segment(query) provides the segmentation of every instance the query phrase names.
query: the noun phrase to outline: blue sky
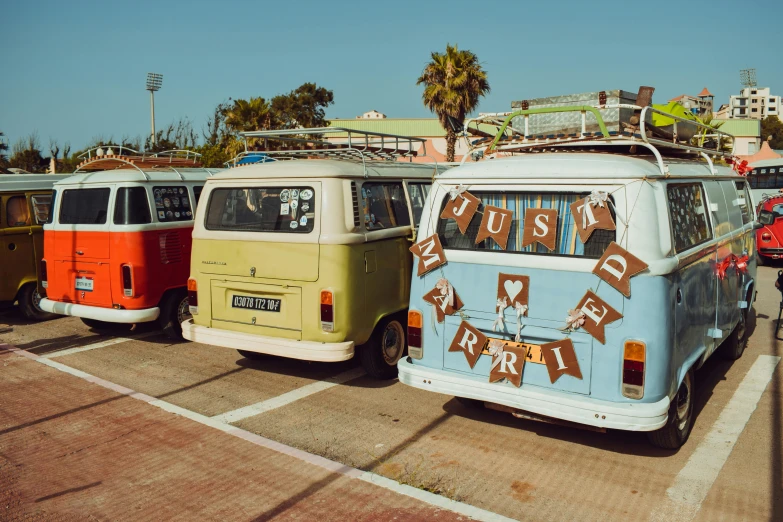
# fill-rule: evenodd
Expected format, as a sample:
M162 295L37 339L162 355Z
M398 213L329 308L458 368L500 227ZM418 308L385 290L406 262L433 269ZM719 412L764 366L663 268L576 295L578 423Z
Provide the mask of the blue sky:
M0 45L3 70L0 82L0 129L11 143L36 130L45 149L51 137L79 149L94 137L146 135L149 131L149 94L143 89L147 71L164 74L163 88L156 96L157 127L186 116L200 129L216 104L231 97L275 96L310 80L335 92L335 104L326 111L330 118L351 118L373 108L393 117L429 117L415 82L431 53L452 42L477 54L487 72L492 89L479 108L483 112L508 110L511 101L552 95L620 88L635 92L640 84L654 86L657 104L683 93L696 94L706 85L721 104L740 89L738 70L755 66L760 84L783 96L783 62L780 39L782 6L774 1L716 2L659 1L654 3L553 1L447 2L397 0L393 2L343 1L136 1L113 5L112 1L4 1L0 7Z

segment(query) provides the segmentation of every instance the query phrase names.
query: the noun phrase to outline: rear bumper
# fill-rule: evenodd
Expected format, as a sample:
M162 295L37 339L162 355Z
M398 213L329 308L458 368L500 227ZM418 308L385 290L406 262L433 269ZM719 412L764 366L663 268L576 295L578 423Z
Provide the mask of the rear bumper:
M635 431L652 431L662 427L666 423L670 400L666 397L655 403L619 403L603 401L568 393L563 393L523 384L521 388L478 381L450 372L413 365L407 356L398 362L399 381L410 386L439 393L504 405L544 416L596 427Z
M116 309L53 301L44 297L40 302L40 308L46 312L114 323L120 323L131 324L155 321L160 316L160 311L159 307L137 310Z
M759 247L759 253L763 255L772 256L782 256L783 254L783 248L765 248L761 247L760 249Z
M337 362L351 359L354 354L354 342L350 341L338 343L326 343L307 341L301 341L249 334L238 332L195 325L192 318L182 323L182 333L184 338L191 341L234 349L310 361Z

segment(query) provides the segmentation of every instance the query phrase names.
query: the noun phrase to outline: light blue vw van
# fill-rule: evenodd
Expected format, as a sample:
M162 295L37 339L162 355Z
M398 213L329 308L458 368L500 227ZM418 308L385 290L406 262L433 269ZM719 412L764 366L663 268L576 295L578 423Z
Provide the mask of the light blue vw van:
M411 386L456 397L465 403L491 405L529 418L558 419L598 428L648 432L650 441L658 447L678 448L687 440L693 423L694 373L717 349L731 359L740 357L746 344L746 322L753 303L756 271L754 226L755 216L746 179L710 160L721 151L708 155L633 135L602 135L588 143L556 144L531 142L504 157L502 146L492 151L493 158L467 163L436 176L419 229L420 265L427 262L423 276L413 275L408 326L409 354L398 363L400 381ZM477 241L495 209L510 210L511 224L504 249L494 236ZM585 242L579 231L592 223L593 215L584 216L579 203L590 204L592 212L610 213L613 227L594 228ZM467 194L480 201L464 233L450 213L457 214ZM554 244L526 243L533 235L543 236L542 220L555 229ZM513 295L527 285L525 302L512 307ZM436 304L451 298L453 305L436 314L431 293ZM493 234L503 228L490 220L488 230ZM537 209L554 210L546 222ZM630 283L626 292L612 274ZM440 245L425 249L434 238ZM517 357L526 353L521 369ZM512 299L500 305L499 297Z

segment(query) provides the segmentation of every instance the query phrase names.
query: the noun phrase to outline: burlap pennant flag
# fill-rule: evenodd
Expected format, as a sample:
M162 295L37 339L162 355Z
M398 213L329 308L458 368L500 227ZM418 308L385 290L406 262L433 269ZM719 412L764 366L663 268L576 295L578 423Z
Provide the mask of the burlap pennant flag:
M521 305L528 305L529 287L529 277L520 275L499 273L498 280L497 299L507 298L508 305L514 308L517 303Z
M485 206L482 219L475 242L477 244L490 236L505 251L513 218L513 211L493 206Z
M473 368L480 356L487 341L487 337L482 333L467 322L463 320L458 328L456 333L449 347L448 351L452 352L459 351L463 352L471 368Z
M410 251L419 258L417 275L421 276L430 271L446 263L446 258L438 234L434 234L415 244L410 247Z
M561 375L570 375L581 380L582 376L576 355L573 342L568 338L556 342L541 344L541 349L549 375L551 383L555 383Z
M591 204L589 196L570 205L571 213L574 219L575 224L582 243L586 243L595 229L616 230L616 226L607 203L603 203L603 206Z
M505 378L517 387L521 387L522 375L527 356L527 348L509 346L498 340L490 340L490 351L493 357L489 376L489 383L497 382Z
M647 264L624 249L620 245L615 242L611 242L601 258L593 269L593 273L597 275L626 296L630 298L630 278L634 276L648 268Z
M452 315L462 308L464 305L456 291L446 279L440 279L432 290L423 296L423 300L433 305L436 315L438 323L442 323L445 319L445 315Z
M468 192L460 192L455 198L448 200L443 211L440 216L441 219L448 219L450 218L455 220L461 233L465 234L470 223L479 206L480 200Z
M613 308L594 293L588 290L575 309L580 310L584 313L584 321L581 327L601 343L605 345L605 326L622 318L622 314Z
M527 208L525 212L522 247L526 247L537 241L551 251L556 249L557 233L558 211L554 209Z

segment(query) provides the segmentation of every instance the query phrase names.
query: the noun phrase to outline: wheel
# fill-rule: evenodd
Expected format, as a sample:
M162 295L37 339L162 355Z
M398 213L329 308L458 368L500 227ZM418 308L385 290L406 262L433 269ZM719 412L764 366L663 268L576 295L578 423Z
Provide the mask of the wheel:
M243 350L237 350L239 354L245 358L253 360L262 360L268 357L267 355L262 353Z
M37 290L36 284L31 283L22 287L19 293L18 300L20 310L25 317L30 320L39 321L50 319L56 315L43 311L39 306L42 297Z
M747 295L749 308L741 309L740 314L740 320L724 343L718 348L722 357L728 360L736 360L741 357L747 345L747 319L749 315L751 295Z
M760 266L768 265L769 264L767 259L763 255L759 254L755 257L757 257L757 265Z
M171 293L164 299L158 321L159 326L168 337L174 340L183 340L181 323L191 318L189 308L187 292L184 290L179 290Z
M668 414L667 423L661 428L648 434L648 439L652 445L666 449L679 449L687 440L692 429L693 411L694 379L692 369L686 373L675 397L671 402Z
M362 366L369 375L378 379L391 379L397 376L397 363L404 354L406 344L405 333L405 328L396 314L382 319L367 343L359 349L359 355Z
M86 318L80 318L83 323L90 328L97 331L127 332L131 330L134 324L108 322Z
M467 408L472 409L484 408L484 402L479 400L469 398L461 397L454 397L458 402Z

